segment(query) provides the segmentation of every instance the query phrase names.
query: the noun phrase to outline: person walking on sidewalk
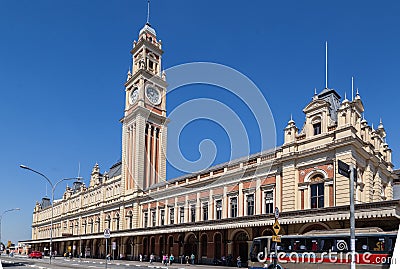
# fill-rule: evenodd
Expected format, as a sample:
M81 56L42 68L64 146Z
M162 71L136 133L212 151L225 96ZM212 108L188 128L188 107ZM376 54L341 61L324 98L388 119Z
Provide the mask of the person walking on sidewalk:
M174 261L174 256L171 252L169 259L169 265L173 265L172 264Z
M194 253L192 253L191 258L191 264L194 265L195 257Z
M237 258L237 267L240 268L241 268L241 258L239 255Z
M168 257L165 253L162 258L162 261L165 266L167 266L167 257Z

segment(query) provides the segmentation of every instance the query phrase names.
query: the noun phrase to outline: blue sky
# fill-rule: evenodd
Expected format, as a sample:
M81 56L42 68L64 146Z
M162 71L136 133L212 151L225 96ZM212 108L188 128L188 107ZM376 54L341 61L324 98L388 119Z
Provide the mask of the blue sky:
M42 172L55 181L61 178L78 176L78 163L81 167L80 174L88 182L93 165L98 162L103 172L121 158L121 125L118 120L123 116L124 96L124 84L130 61L130 49L146 19L147 0L91 1L16 0L10 1L1 0L0 5L0 74L2 135L0 160L2 173L0 189L0 211L19 206L21 211L8 213L3 219L3 241L29 239L33 207L46 193L46 185L43 179L18 167L22 163ZM340 95L350 94L352 75L364 103L366 119L377 127L381 116L388 135L387 141L392 149L394 166L399 167L400 145L396 139L399 132L396 109L400 95L398 91L400 32L399 21L400 3L396 1L307 1L171 1L152 0L150 21L163 43L163 67L167 68L187 62L208 61L223 64L241 72L250 78L261 90L272 111L277 131L277 144L281 145L283 138L282 132L292 112L298 128L302 126L304 119L302 110L311 99L315 87L320 92L325 86L325 41L329 41L329 87L337 90ZM224 146L228 139L223 129L211 122L201 121L188 125L180 140L183 152L189 160L198 158L198 142L209 136L219 148L215 163L228 161L229 153ZM206 96L211 99L219 89L198 86L189 88L183 93L172 95L168 100L168 109L174 108L183 101ZM228 102L246 121L248 111L229 94L218 92L216 99ZM179 176L179 172L169 169L168 178ZM61 197L65 184L56 189L56 197Z

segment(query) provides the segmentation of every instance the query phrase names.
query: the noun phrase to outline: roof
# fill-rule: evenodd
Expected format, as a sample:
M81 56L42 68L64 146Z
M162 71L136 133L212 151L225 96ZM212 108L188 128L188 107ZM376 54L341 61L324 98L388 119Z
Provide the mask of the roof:
M141 35L143 31L147 31L155 36L156 36L156 31L153 29L149 23L146 23L144 27L140 30L139 35Z
M341 99L341 97L337 92L337 91L333 89L325 88L319 95L318 93L318 98L321 98L328 95L332 93L339 99Z
M111 166L109 173L108 171L109 178L115 177L121 175L122 162L120 161Z

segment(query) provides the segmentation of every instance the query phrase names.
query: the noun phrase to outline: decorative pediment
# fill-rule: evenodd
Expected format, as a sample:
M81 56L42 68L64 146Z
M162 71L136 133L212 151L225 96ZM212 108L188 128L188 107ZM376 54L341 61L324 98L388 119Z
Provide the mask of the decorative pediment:
M330 105L327 101L319 99L316 99L309 103L303 110L304 113L307 113L320 108L325 107L329 107Z

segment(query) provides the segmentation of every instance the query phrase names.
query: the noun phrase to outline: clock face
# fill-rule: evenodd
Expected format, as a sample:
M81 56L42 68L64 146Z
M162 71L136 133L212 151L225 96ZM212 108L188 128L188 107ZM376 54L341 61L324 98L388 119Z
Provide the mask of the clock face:
M139 91L137 87L135 87L131 92L129 98L129 100L130 104L134 104L138 98Z
M157 105L161 102L161 96L160 92L156 89L152 87L148 87L146 90L146 96L148 99L152 104Z

